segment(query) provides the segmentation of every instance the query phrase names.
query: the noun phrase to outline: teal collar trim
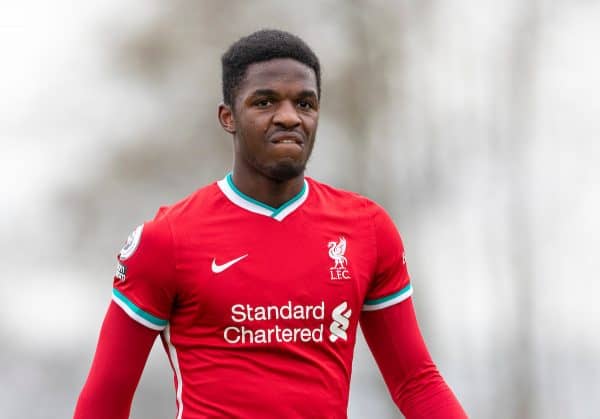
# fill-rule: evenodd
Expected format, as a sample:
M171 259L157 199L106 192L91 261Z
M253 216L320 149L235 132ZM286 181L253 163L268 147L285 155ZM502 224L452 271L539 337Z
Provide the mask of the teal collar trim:
M285 217L293 212L307 199L309 190L308 182L305 180L302 188L300 192L289 200L276 209L249 196L240 191L234 184L232 178L232 173L228 173L226 177L217 183L222 192L236 205L252 212L271 217L281 222Z

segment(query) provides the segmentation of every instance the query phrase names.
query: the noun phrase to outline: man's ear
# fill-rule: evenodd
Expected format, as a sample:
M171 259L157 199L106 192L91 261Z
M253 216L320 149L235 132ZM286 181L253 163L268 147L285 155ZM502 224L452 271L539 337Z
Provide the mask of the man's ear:
M218 108L218 118L221 125L225 131L231 134L235 134L236 130L235 125L235 119L232 110L230 106L223 103L221 103Z

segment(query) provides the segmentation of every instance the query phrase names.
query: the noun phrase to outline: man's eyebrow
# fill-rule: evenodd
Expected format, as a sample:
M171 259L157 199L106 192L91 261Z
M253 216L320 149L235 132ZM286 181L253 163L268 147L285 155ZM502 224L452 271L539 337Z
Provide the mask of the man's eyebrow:
M254 91L253 91L251 95L252 96L276 96L277 94L278 93L274 90L270 89L258 89Z
M278 92L272 89L258 89L254 91L253 91L250 96L271 96L271 97L280 95L278 93ZM313 97L317 98L318 97L315 91L313 90L302 90L298 95L298 97L304 98L309 97Z
M318 97L315 91L313 90L304 90L300 92L298 96L301 97L305 98L306 97L312 97L316 98Z

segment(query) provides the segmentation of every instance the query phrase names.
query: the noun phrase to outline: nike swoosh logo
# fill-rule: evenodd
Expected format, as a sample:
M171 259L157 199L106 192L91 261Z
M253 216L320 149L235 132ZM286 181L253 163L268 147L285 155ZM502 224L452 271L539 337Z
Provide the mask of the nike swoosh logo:
M239 257L223 264L219 265L216 263L216 259L214 257L213 259L211 267L213 273L220 273L224 271L236 263L240 261L248 256L248 254Z

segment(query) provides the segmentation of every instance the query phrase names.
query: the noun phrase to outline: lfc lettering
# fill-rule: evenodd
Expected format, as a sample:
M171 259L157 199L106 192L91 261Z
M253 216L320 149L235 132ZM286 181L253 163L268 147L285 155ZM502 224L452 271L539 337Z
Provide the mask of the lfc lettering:
M330 271L330 279L333 280L347 280L351 278L349 271L346 269L337 269L331 268Z

